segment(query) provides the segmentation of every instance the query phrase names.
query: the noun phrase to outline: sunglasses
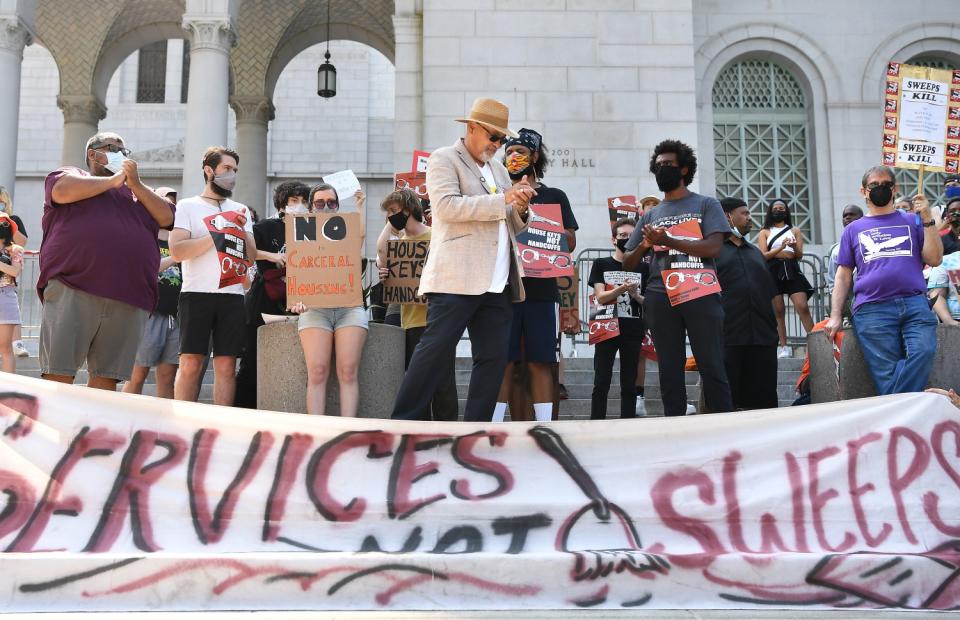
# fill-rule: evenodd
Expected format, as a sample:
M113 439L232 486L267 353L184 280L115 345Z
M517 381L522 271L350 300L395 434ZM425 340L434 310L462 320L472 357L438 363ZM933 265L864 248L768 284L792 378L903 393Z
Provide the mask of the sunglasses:
M325 207L329 209L335 210L339 208L339 204L338 200L334 199L330 199L326 200L314 200L311 204L314 209L322 209Z
M893 189L895 183L891 181L884 181L886 182L872 183L868 184L865 189L869 191L881 186Z
M89 147L93 150L105 150L112 153L120 153L126 157L130 155L131 151L129 149L113 144L102 144Z
M507 136L503 134L495 134L488 129L484 125L479 125L488 135L490 142L500 144L502 145L507 139Z

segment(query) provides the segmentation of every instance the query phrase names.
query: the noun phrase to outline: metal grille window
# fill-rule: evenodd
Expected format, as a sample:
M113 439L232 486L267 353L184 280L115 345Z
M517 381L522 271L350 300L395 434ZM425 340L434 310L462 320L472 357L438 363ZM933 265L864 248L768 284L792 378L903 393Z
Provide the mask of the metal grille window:
M715 82L712 94L717 194L724 197L739 197L748 203L757 229L762 222L767 203L774 198L783 198L788 201L793 217L794 226L801 228L807 240L817 241L813 211L811 207L808 117L806 107L806 95L798 82L786 69L771 61L760 59L746 59L731 64L722 71Z
M944 203L944 173L926 173L924 175L924 193L933 205ZM897 168L896 175L899 190L902 195L912 196L917 193L919 171ZM922 55L908 60L906 64L942 69L956 68L947 59L935 56Z
M146 46L139 50L137 86L137 103L163 103L165 99L166 71L167 41L163 40Z

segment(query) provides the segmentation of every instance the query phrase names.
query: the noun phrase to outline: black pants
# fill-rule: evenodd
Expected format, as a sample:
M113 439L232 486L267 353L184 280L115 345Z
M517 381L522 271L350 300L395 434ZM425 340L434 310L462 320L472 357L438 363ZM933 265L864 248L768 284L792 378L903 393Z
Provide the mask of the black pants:
M465 329L469 331L473 360L472 373L464 416L464 421L491 421L499 390L506 366L512 314L509 288L501 293L485 293L481 295L463 295L440 293L429 293L427 326L414 352L398 393L391 417L397 419L421 419L443 377L444 366L450 355L455 353L456 346Z
M763 345L725 346L725 367L730 386L733 405L736 410L744 410L774 408L778 407L778 376L777 345Z
M700 374L706 406L712 412L727 412L733 409L730 390L724 366L723 326L724 312L718 295L712 295L692 300L672 307L666 294L648 291L645 300L646 321L649 326L657 352L659 371L659 379L665 415L670 416L686 415L687 395L684 370L685 360L685 341L688 336Z
M458 397L456 381L455 356L456 352L454 347L449 355L440 381L434 393L427 412L423 413L420 419L438 421L456 421L459 415L458 406ZM415 348L420 341L426 327L414 327L405 330L406 349L405 366L409 366Z
M639 353L642 341L623 336L603 341L595 345L594 356L594 385L591 406L591 419L606 419L607 403L615 356L619 350L620 356L620 418L636 418L636 378L638 370Z

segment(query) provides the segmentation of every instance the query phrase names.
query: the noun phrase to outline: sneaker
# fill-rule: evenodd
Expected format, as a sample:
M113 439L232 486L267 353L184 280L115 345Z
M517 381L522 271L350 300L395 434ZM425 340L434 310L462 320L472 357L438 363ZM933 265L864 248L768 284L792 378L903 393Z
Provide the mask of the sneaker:
M566 388L564 384L559 384L559 400L568 400L569 396Z
M644 397L638 395L636 398L636 407L635 412L638 417L642 417L646 416L646 410Z
M22 341L17 341L13 343L13 348L14 352L17 357L29 357L29 353Z
M778 352L778 359L790 358L793 355L789 346L780 346Z
M686 409L686 415L692 415L697 413L696 407L688 402Z

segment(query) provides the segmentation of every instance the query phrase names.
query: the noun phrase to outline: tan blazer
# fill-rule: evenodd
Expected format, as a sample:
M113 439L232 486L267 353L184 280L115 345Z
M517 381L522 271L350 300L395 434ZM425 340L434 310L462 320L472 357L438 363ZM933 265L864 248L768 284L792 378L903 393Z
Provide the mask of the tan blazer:
M509 281L513 302L524 301L525 295L521 279L524 274L515 252L516 234L525 229L526 224L511 206L505 204L504 193L512 184L501 161L493 160L489 162L499 192L490 195L481 180L480 170L459 139L453 146L436 149L429 158L426 179L432 210L432 237L429 254L420 281L419 294L444 293L478 295L485 293L489 288L494 274L500 221L506 220L510 242L509 254L511 263Z

